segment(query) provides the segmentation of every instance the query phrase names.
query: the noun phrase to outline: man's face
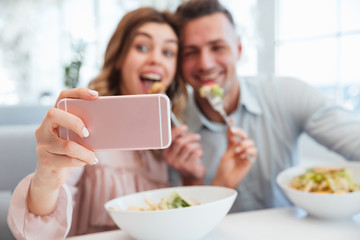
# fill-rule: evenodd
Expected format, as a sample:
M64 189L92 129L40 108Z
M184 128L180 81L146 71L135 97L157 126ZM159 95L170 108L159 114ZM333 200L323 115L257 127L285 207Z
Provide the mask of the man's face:
M216 83L224 89L225 95L237 82L236 67L236 63L240 56L241 50L241 45L236 36L235 30L225 15L221 13L215 13L189 21L183 28L183 55L182 70L185 81L189 84L198 92L203 84Z

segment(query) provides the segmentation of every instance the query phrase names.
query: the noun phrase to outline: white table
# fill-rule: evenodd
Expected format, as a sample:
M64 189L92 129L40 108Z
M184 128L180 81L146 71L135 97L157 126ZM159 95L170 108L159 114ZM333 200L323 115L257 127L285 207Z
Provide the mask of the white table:
M214 229L201 240L233 240L237 239L244 240L280 240L284 239L295 240L313 239L320 240L360 240L360 214L356 215L352 219L348 219L339 221L321 220L307 215L304 211L295 207L271 209L231 214L227 215ZM98 240L102 239L113 240L133 240L125 231L118 230L86 235L69 238L69 240Z

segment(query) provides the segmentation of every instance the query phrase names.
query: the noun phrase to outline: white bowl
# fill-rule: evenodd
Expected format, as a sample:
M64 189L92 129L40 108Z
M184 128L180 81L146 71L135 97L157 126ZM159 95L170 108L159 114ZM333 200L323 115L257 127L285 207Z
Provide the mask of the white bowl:
M327 219L341 219L348 218L360 212L360 192L345 193L341 194L325 193L311 193L298 190L291 188L290 185L293 177L303 174L307 169L313 167L336 168L346 168L352 170L354 175L355 180L359 185L360 181L360 163L349 162L343 161L345 162L327 163L318 163L314 165L295 166L285 170L278 174L276 181L286 195L294 204L307 211L309 215L320 218Z
M220 222L230 209L237 195L236 191L228 188L211 186L189 186L187 187L180 187L166 188L141 192L113 199L109 201L105 204L105 208L119 228L125 231L131 236L136 239L145 239L152 240L170 239L175 240L198 239L204 236L209 232ZM194 206L169 210L147 211L137 212L126 210L131 206L148 207L143 199L147 198L155 203L159 203L161 199L175 191L193 199L201 204ZM125 211L114 210L110 208L124 209Z

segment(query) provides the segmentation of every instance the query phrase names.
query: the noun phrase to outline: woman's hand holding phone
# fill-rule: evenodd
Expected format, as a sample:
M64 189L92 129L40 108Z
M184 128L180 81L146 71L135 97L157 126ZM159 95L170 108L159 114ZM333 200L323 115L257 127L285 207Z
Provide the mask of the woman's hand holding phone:
M66 98L60 100L58 104L58 108L75 115L82 119L90 132L90 136L86 138L81 137L70 129L60 126L59 129L59 136L64 139L76 142L89 149L97 151L116 150L136 150L159 149L167 148L171 142L170 101L166 95L162 94L138 94L134 95L108 96L100 97L94 101Z
M159 149L168 147L171 142L170 101L165 94L154 94L98 97L97 92L82 88L62 91L56 102L56 107L49 110L40 127L36 130L37 150L38 161L36 171L32 181L28 197L28 209L35 214L42 215L48 214L55 208L59 189L65 182L69 171L74 167L82 167L88 164L92 165L98 162L93 150L132 150Z
M87 164L96 164L97 160L94 152L74 142L61 139L58 134L58 128L61 126L70 129L83 139L89 135L88 131L82 120L76 116L56 108L51 108L46 115L42 123L35 133L37 142L37 165L35 173L30 186L30 190L28 194L27 202L29 210L33 213L39 215L45 215L51 213L55 208L59 190L64 183L69 172L74 167L81 167ZM79 99L94 100L98 98L98 92L82 88L61 91L59 96L55 105L63 98L72 98Z

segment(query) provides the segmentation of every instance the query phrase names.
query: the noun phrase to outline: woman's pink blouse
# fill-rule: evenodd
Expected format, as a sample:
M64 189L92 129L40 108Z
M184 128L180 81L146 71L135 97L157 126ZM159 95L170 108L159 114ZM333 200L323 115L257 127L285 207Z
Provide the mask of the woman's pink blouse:
M136 192L165 187L169 187L168 178L167 166L164 160L156 159L151 151L111 151L107 152L97 152L99 164L82 168L73 168L69 175L66 184L63 185L60 191L56 208L52 213L46 216L37 216L28 211L26 203L26 197L33 174L26 177L19 183L13 193L8 216L8 224L14 235L18 239L63 239L68 236L78 235L95 232L118 229L104 208L104 204L108 201L114 198Z

